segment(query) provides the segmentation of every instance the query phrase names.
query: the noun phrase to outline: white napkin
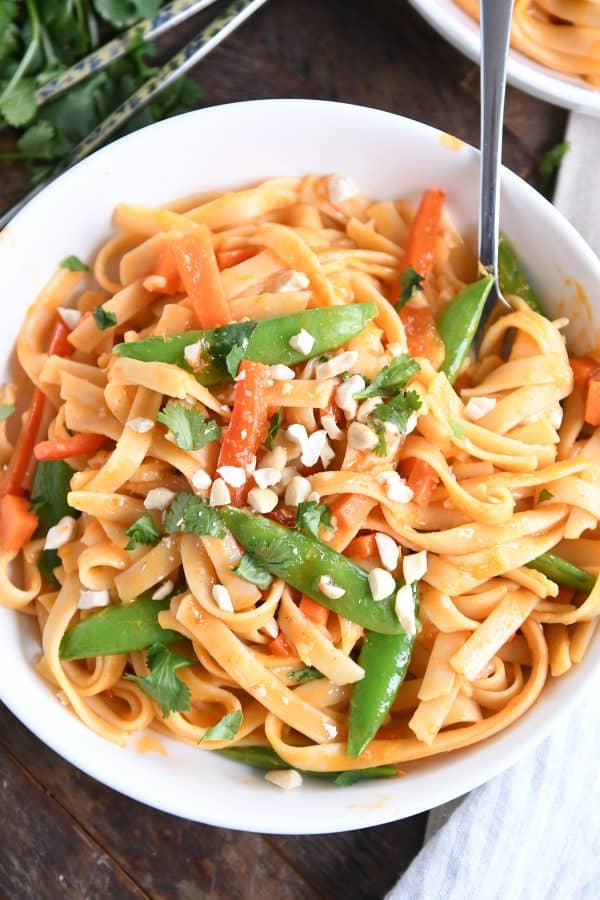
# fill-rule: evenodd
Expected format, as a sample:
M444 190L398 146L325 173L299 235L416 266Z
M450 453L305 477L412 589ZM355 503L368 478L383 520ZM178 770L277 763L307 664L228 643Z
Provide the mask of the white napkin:
M390 900L522 900L598 900L600 893L600 711L595 700L600 683L596 682L587 692L588 702L579 706L535 752L503 774L464 797L430 811L424 847L386 898ZM554 203L600 255L600 120L572 113L566 134L571 146L562 163Z

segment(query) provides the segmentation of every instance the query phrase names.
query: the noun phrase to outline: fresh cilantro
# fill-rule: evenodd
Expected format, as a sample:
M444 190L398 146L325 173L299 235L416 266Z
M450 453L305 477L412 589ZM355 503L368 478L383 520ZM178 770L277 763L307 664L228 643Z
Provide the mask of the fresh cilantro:
M189 492L180 492L175 498L166 513L164 520L165 532L170 534L181 532L192 533L201 536L225 537L225 530L218 509L209 505L207 501Z
M225 364L228 372L232 378L237 377L239 366L245 355L245 346L234 344L226 356L225 360Z
M23 77L10 88L10 83L0 96L0 112L8 124L13 127L20 127L31 121L36 111L36 104L35 93L36 87L34 79Z
M538 164L537 171L544 186L549 186L558 169L563 158L570 148L570 141L564 140L544 154Z
M555 495L546 489L545 488L540 491L536 502L540 503L545 502L553 499Z
M52 589L57 589L61 586L53 571L62 564L57 550L42 550L38 559L38 568Z
M369 427L374 431L378 438L378 442L373 451L376 456L383 457L387 456L388 452L385 430L383 423L375 419L369 423Z
M37 536L45 535L49 529L65 516L79 517L80 512L71 508L67 501L67 495L70 489L70 483L74 470L63 460L39 461L36 466L31 493L31 510L37 515L39 522Z
M333 530L332 518L330 509L327 505L319 503L315 501L306 501L298 503L296 514L296 528L313 537L318 539L319 535L319 529L322 527L329 531Z
M203 743L210 740L219 741L230 741L236 736L242 724L243 718L242 710L237 710L223 716L220 721L206 731L204 735L200 738L199 743Z
M99 330L105 330L116 325L117 323L117 318L115 313L104 309L103 305L98 305L93 312L93 317Z
M421 401L417 392L413 391L407 391L399 394L395 397L385 404L379 404L373 411L373 419L381 421L387 421L396 427L401 434L405 433L412 413L418 411L421 407Z
M464 438L465 430L463 425L454 419L450 419L449 422L450 427L455 437L459 439Z
M156 545L160 540L162 536L155 526L151 515L148 512L139 518L126 529L125 534L130 539L125 548L127 550L132 550L136 548L138 544Z
M246 553L242 557L237 567L233 570L238 576L264 590L270 586L273 580L273 576L250 554Z
M324 677L319 670L311 666L295 670L288 673L288 678L295 682L297 684L301 684L320 679Z
M83 262L80 258L75 255L70 255L61 261L60 266L71 271L89 271L89 266ZM116 323L116 317L114 324Z
M15 404L0 404L0 421L4 421L8 418L14 413L15 409Z
M269 421L269 425L267 437L265 440L265 445L268 450L273 450L274 446L275 438L281 427L283 418L282 407L280 407L279 410L272 415Z
M100 16L117 29L121 29L130 26L141 19L154 17L160 6L160 0L93 0L94 9Z
M400 276L400 286L401 290L399 298L395 309L399 309L406 304L417 291L423 291L422 283L425 277L421 275L409 264Z
M188 657L170 650L163 643L154 643L149 647L146 660L149 671L148 675L143 676L125 675L126 678L136 682L141 690L157 703L165 719L173 712L182 712L191 710L191 692L188 686L175 674L179 668L190 666L194 664Z
M199 450L207 444L220 438L221 430L217 423L213 420L207 420L196 408L170 401L157 415L157 421L161 422L173 433L177 446L187 451Z
M362 391L353 396L358 400L374 396L389 397L394 397L420 369L419 364L407 354L401 354L381 369L372 382Z

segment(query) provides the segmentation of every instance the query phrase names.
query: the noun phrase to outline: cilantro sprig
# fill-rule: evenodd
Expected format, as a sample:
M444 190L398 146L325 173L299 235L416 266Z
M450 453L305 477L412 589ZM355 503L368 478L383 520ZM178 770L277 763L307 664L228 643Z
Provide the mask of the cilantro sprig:
M407 354L401 354L381 369L371 383L362 391L354 395L355 399L360 400L375 396L388 397L394 397L399 391L403 389L409 380L421 370L419 364Z
M407 391L399 394L386 403L377 405L373 411L373 419L380 422L389 422L398 429L401 434L406 434L408 423L413 413L418 411L421 407L421 401L416 391Z
M250 554L246 553L242 557L237 567L233 570L235 574L258 587L262 590L266 590L273 581L273 577L265 567Z
M101 304L94 309L93 317L98 329L105 330L116 325L117 323L117 318L115 313L105 309Z
M150 646L147 653L147 664L149 672L146 676L125 675L127 679L135 681L143 692L157 703L165 719L173 712L182 712L191 710L191 692L189 688L176 674L178 669L194 664L188 657L170 650L163 643L155 643Z
M326 504L322 504L315 501L304 501L297 504L296 519L296 528L310 536L318 539L319 535L319 529L322 527L329 531L333 530L332 518L330 509Z
M72 271L90 271L89 266L78 257L75 255L69 255L62 260L59 267Z
M132 550L136 548L139 543L149 545L155 545L161 540L161 534L156 528L151 515L147 513L139 518L126 529L125 534L130 539L125 548L127 550Z
M220 721L206 731L200 739L198 743L203 743L210 740L229 741L233 739L238 733L243 721L243 715L240 709L223 716Z
M218 424L213 420L207 420L196 408L170 401L157 415L157 420L166 426L172 433L179 448L190 451L202 449L207 443L220 439L221 430Z
M323 678L323 675L317 668L310 666L304 668L293 670L288 673L288 678L298 684L303 684L315 680Z
M269 426L267 436L265 440L265 445L269 451L273 450L276 436L282 426L283 416L282 407L271 416L269 422Z
M189 492L179 492L164 516L164 531L169 534L184 532L191 533L201 536L225 537L225 529L220 515L217 508L211 507L207 501Z
M416 292L424 290L422 285L425 279L409 264L404 270L400 277L400 284L401 292L396 306L396 310L402 308L412 297Z

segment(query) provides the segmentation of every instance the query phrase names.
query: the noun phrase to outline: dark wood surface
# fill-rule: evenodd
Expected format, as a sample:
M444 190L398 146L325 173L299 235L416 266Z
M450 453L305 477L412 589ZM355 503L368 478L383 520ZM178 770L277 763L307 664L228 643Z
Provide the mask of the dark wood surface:
M66 763L29 733L7 710L0 707L0 898L112 898L116 900L145 897L244 900L314 900L378 900L390 888L421 846L426 819L423 815L388 825L346 834L309 837L279 837L239 833L192 823L150 809L109 790ZM478 69L437 36L403 0L352 2L345 0L273 0L195 70L194 75L203 86L205 105L267 97L308 97L343 101L378 107L428 122L475 144L478 139ZM565 113L512 89L508 94L504 159L509 167L533 181L539 156L563 137ZM23 176L13 168L0 170L0 207L15 200L23 186ZM208 12L163 41L159 48L166 54L210 16Z

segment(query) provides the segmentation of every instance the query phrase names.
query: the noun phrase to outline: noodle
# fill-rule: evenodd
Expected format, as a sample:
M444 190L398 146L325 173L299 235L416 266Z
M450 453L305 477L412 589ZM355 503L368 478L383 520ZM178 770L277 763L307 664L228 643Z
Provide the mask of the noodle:
M487 330L480 362L465 361L455 387L439 367L439 352L419 354L402 401L414 404L403 426L375 417L394 406L394 391L370 398L369 384L408 355L414 336L388 298L407 259L414 209L403 200L373 203L338 176L277 179L242 191L185 199L162 209L121 204L114 217L120 231L102 246L90 274L58 271L27 313L17 344L20 363L46 404L35 451L49 444L55 472L67 470L62 517L33 495L30 462L18 493L31 493L41 532L0 555L3 604L38 618L42 652L37 668L76 716L100 736L123 745L131 733L148 725L205 750L270 746L288 766L319 773L398 764L469 746L510 726L534 703L549 678L560 676L582 661L600 618L600 582L590 591L564 587L527 564L551 550L594 577L599 568L600 432L586 422L584 390L574 379L561 329L514 297L514 309ZM353 616L353 596L338 595L333 571L328 588L336 608L327 608L278 572L264 571L221 524L219 508L249 506L257 513L292 530L302 514L322 517L303 529L367 573L376 606L377 582L399 581L417 564L420 602L414 647L382 719L360 755L350 755L346 742L357 688L367 676L363 653L369 634ZM253 363L268 379L245 390L254 411L240 432L238 403L249 367L210 381L194 365L191 344L179 362L134 355L145 340L214 327L222 313L233 323L270 322L274 316L355 309L355 304L373 304L373 318L348 339L318 355L310 353L317 335L293 336L309 343L302 362ZM592 79L600 74L600 59L589 43L600 22L593 3L541 0L516 4L514 43L553 67ZM408 297L407 315L438 314L464 286L465 250L445 212L440 218L430 277ZM111 611L137 610L140 598L154 597L156 639L128 649L109 633L106 649L64 656L65 643ZM200 307L178 249L201 234L209 244L201 265L211 268L211 306ZM65 349L48 352L48 337L58 306L79 310ZM152 681L158 666L169 666L170 707ZM198 504L205 530L189 528L181 497ZM0 444L8 482L14 447L1 421ZM55 448L87 436L91 445L66 455ZM508 329L518 335L506 360L499 350ZM420 495L415 470L428 473L429 493ZM6 384L0 398L13 404L15 389ZM223 459L231 440L240 462ZM555 17L570 23L559 41ZM93 310L99 304L107 318L103 328ZM50 538L43 516L54 515ZM260 432L259 444L251 446L252 428ZM475 3L460 2L475 15Z

